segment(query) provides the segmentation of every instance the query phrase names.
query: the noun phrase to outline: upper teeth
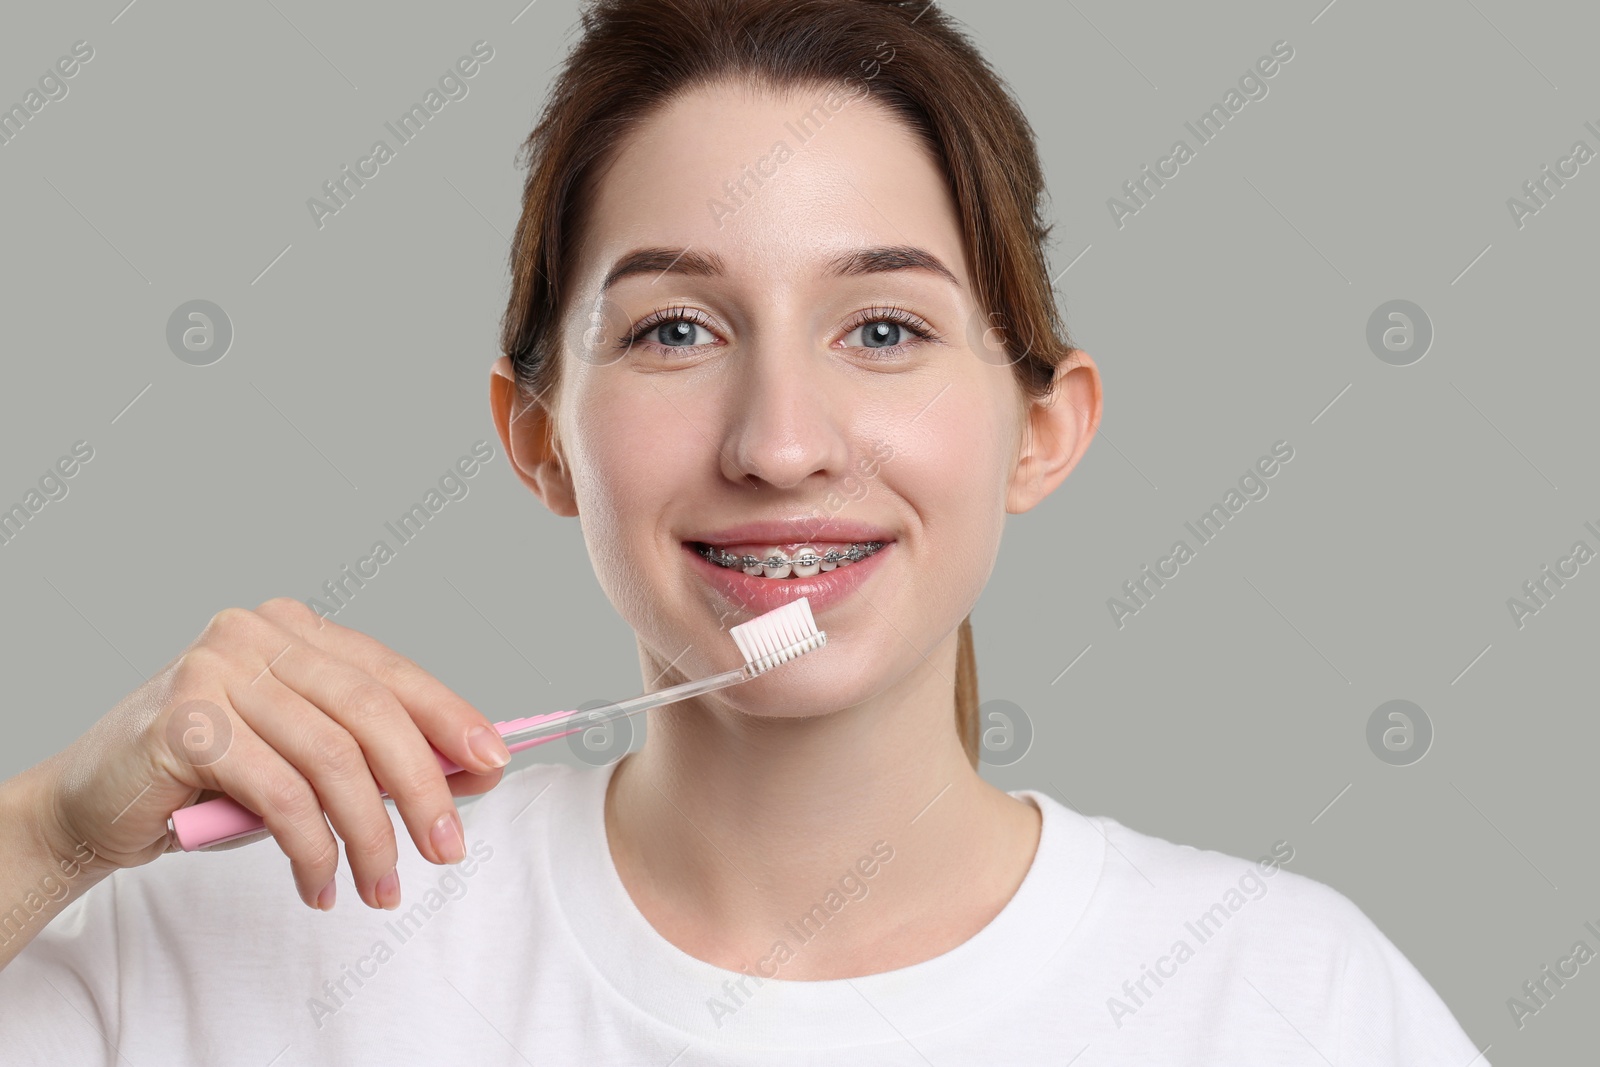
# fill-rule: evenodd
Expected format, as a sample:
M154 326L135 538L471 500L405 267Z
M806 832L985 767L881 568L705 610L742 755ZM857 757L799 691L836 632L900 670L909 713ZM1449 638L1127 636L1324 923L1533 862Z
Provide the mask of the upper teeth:
M706 558L719 566L742 569L746 574L771 578L812 577L820 571L827 572L838 566L846 566L878 551L886 542L875 541L854 543L843 549L829 549L821 553L811 546L803 546L790 558L779 546L763 550L763 555L735 555L715 546L701 545L698 550Z

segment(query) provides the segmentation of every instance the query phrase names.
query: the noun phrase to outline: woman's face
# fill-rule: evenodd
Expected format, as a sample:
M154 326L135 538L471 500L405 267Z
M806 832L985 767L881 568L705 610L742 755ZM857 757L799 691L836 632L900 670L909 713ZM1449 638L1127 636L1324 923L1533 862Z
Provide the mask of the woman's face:
M727 630L807 591L828 646L764 678L717 695L732 707L758 714L804 716L857 705L916 670L937 670L948 689L955 629L980 595L996 559L1025 420L1020 388L1003 352L987 348L952 200L934 161L911 132L864 98L814 91L770 98L724 84L684 96L635 134L596 183L566 310L556 420L572 492L599 581L658 669L672 668L655 687L733 667L741 661ZM867 540L889 542L872 557L803 579L759 576L714 565L695 550L709 542L734 555L797 555L806 544L822 552ZM793 532L738 530L751 523L798 522Z

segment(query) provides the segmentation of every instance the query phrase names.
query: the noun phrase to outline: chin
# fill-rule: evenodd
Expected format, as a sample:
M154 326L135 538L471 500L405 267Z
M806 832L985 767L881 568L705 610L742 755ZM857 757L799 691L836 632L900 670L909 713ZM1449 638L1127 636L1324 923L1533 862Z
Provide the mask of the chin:
M900 666L885 658L873 642L831 643L742 684L710 695L737 712L757 718L798 719L828 715L866 702L885 691L893 682L892 672Z

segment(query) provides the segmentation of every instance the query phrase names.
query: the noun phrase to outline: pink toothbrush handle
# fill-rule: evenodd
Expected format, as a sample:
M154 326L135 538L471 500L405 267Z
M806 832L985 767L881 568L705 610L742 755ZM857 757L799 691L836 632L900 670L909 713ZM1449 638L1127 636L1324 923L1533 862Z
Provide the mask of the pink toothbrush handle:
M184 851L194 851L262 832L266 826L261 818L230 797L224 796L173 811L169 819L169 851L174 846ZM494 723L494 727L502 736L573 713L564 711ZM569 730L508 745L508 749L514 752L576 733L586 727L579 725ZM441 768L447 776L461 772L462 768L447 757L433 750Z

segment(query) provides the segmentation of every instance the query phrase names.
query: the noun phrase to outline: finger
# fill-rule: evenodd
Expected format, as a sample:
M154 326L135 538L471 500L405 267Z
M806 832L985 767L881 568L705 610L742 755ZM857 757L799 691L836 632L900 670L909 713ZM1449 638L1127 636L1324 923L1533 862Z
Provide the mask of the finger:
M371 675L393 691L432 745L466 770L485 773L504 766L511 758L489 718L420 666L368 635L321 617L300 601L285 597L264 602L256 611L286 631Z
M226 751L214 761L199 767L177 755L173 775L183 781L194 781L204 790L198 799L204 800L219 793L229 796L260 817L289 861L298 893L305 904L316 909L321 892L333 884L338 865L339 845L324 815L312 783L257 734L225 697L212 701L229 715L232 732Z
M480 775L465 771L447 776L446 781L453 796L457 797L478 795L489 791L499 784L504 774L504 769L498 769L489 773Z
M297 641L288 651L270 661L268 672L351 734L372 774L392 798L421 854L435 864L457 863L465 856L464 832L436 752L393 691L355 666L317 648ZM352 775L357 768L348 765L351 754L347 747L331 755Z
M370 907L384 907L397 903L397 879L383 881L396 870L398 855L393 826L363 748L343 726L265 669L252 680L239 682L230 688L229 698L242 720L313 785L318 803L343 842L358 893Z

